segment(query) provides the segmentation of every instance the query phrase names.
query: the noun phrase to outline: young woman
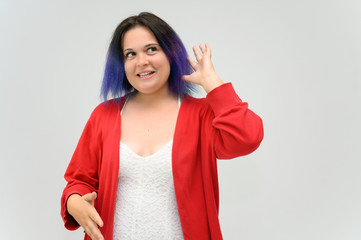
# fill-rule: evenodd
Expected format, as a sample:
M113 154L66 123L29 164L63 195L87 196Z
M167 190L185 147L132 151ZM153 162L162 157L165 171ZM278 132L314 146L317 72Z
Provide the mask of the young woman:
M150 13L141 13L123 20L116 29L109 48L102 88L102 95L105 101L94 110L86 125L65 175L65 179L68 183L63 192L61 203L61 213L67 229L73 230L81 226L85 229L85 239L222 239L218 216L219 197L217 173L217 159L228 159L248 154L256 150L263 138L262 120L248 108L248 104L240 100L230 83L223 83L214 70L211 60L211 50L208 44L193 48L196 60L188 58L183 44L172 28L158 17ZM198 99L191 97L192 84L199 84L207 93L206 99ZM108 95L114 98L108 101Z

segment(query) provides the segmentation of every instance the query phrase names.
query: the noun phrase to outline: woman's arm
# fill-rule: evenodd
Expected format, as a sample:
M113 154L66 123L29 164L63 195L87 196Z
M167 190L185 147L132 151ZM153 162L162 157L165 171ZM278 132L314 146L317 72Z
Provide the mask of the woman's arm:
M86 125L64 176L67 183L62 195L61 204L61 214L66 228L70 230L76 230L80 224L92 239L103 239L97 226L97 225L102 226L103 224L98 213L94 207L94 199L95 201L99 182L98 173L101 155L101 135L98 126L95 111L94 111L91 116Z
M231 83L226 83L214 89L208 93L206 99L212 110L212 125L214 136L214 146L217 158L220 159L229 159L249 154L258 148L263 138L264 133L262 119L256 114L248 108L248 103L242 102L236 93Z
M241 101L230 83L224 84L216 73L211 60L211 50L208 44L199 46L202 55L195 46L193 49L197 62L188 57L188 60L195 72L190 75L185 75L183 79L202 86L207 93L207 101L213 110L214 118L212 122L212 126L215 130L215 151L218 159L228 159L248 154L254 151L260 144L263 138L263 126L261 118L249 109L247 103Z

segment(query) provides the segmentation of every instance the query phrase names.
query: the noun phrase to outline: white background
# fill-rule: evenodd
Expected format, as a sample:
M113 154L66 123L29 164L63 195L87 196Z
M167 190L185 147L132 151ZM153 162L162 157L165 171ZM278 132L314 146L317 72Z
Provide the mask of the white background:
M361 1L308 0L304 1L286 0L191 1L97 1L93 0L23 1L1 0L0 5L0 180L0 239L83 239L82 229L72 233L64 228L60 215L60 197L65 184L63 176L84 126L93 108L100 102L99 93L107 48L113 31L121 20L140 11L151 11L167 21L179 33L190 54L192 45L208 42L212 48L215 68L224 81L232 82L239 95L264 120L265 138L259 149L249 156L219 163L220 193L220 217L224 238L228 240L235 239L256 240L305 239L352 240L361 239L361 155L356 146L360 146L361 47Z

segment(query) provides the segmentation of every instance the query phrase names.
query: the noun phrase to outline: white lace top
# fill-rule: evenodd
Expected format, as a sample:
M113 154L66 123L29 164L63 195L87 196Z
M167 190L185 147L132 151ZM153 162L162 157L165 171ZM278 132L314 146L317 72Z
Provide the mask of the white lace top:
M168 239L179 240L184 239L180 222L175 195L172 171L172 140L161 149L152 155L145 157L140 156L133 152L128 146L121 142L120 145L120 156L119 173L117 194L115 210L113 240L135 240Z

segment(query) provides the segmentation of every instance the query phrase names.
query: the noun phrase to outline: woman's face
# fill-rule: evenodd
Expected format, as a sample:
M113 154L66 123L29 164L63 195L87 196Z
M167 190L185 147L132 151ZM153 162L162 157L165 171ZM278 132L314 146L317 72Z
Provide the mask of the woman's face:
M168 80L170 72L170 65L166 55L161 48L153 33L145 27L141 26L134 27L125 33L123 40L123 48L125 73L129 82L139 93L148 94L155 94L161 92L169 92L168 84Z

